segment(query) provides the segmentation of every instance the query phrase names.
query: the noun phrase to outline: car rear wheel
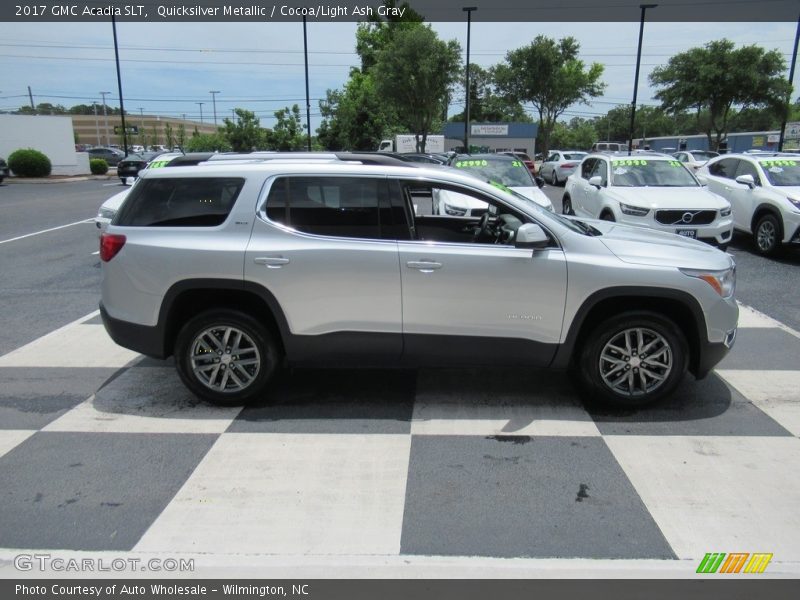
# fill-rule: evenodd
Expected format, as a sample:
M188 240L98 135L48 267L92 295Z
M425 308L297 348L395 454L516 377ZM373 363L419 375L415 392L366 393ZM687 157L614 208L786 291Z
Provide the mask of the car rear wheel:
M765 214L759 220L755 228L754 238L757 251L763 255L769 255L776 254L780 248L782 236L781 224L777 218L771 214Z
M550 181L553 186L558 186L559 183L557 175L555 169L551 172L551 181Z
M575 215L574 210L571 204L571 198L567 195L565 195L562 200L562 214L567 215Z
M688 366L688 344L685 337L675 322L661 315L645 311L630 311L608 319L600 324L586 339L579 358L580 376L582 387L587 399L616 406L637 407L648 405L670 394L680 382Z
M275 337L263 324L246 314L238 311L218 309L204 312L189 320L182 328L177 337L175 349L176 368L182 381L195 395L215 404L229 406L245 404L263 397L267 387L275 375L279 362L279 352Z

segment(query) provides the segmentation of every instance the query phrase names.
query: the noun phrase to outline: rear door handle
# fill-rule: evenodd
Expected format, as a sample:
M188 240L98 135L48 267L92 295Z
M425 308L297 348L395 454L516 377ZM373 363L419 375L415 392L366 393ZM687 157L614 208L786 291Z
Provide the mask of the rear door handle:
M272 269L280 268L284 265L289 264L290 260L288 258L280 257L258 257L254 258L254 264L264 265Z
M442 263L435 262L429 261L407 261L407 267L419 270L424 273L429 273L442 267Z

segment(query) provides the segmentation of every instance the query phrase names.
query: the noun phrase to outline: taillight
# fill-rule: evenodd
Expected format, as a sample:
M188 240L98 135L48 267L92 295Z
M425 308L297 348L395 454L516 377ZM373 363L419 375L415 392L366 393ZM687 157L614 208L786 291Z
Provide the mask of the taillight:
M560 168L565 169L570 168L574 168L576 165L576 163L564 163L560 165Z
M103 262L107 262L114 258L124 245L126 241L126 235L103 233L100 238L100 257Z

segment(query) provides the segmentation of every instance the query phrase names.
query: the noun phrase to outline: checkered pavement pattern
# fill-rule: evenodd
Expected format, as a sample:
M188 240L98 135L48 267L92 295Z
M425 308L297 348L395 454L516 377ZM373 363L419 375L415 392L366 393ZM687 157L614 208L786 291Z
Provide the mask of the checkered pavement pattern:
M775 561L800 562L800 369L800 334L747 307L742 308L737 346L709 377L697 383L689 376L669 401L639 412L584 407L566 373L496 369L292 371L280 379L269 402L244 408L218 408L198 401L183 388L171 364L144 358L111 343L96 314L72 323L0 358L0 548L226 554L248 553L274 556L457 557L700 560L706 552L774 552Z

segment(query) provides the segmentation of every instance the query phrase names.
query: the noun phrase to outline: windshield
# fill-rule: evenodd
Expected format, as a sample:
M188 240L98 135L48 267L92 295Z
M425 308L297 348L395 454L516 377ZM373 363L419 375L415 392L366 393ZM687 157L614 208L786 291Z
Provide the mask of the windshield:
M521 160L475 159L458 159L452 165L457 168L474 174L482 179L496 182L509 187L531 187L535 185L529 171Z
M488 181L492 186L497 188L514 197L518 200L525 203L526 207L534 209L536 215L543 217L545 220L549 219L553 220L575 232L592 236L601 234L598 230L574 218L568 218L545 209L529 198L505 186L494 181Z
M770 183L774 186L800 186L800 160L790 159L771 159L767 160L760 160L759 162Z
M693 151L691 153L695 160L709 160L719 155L718 153L711 151Z
M573 153L565 153L563 157L567 160L581 160L587 153L580 152L577 152Z
M679 160L624 159L611 161L612 176L611 185L618 187L696 187L700 185L694 177L683 165Z

